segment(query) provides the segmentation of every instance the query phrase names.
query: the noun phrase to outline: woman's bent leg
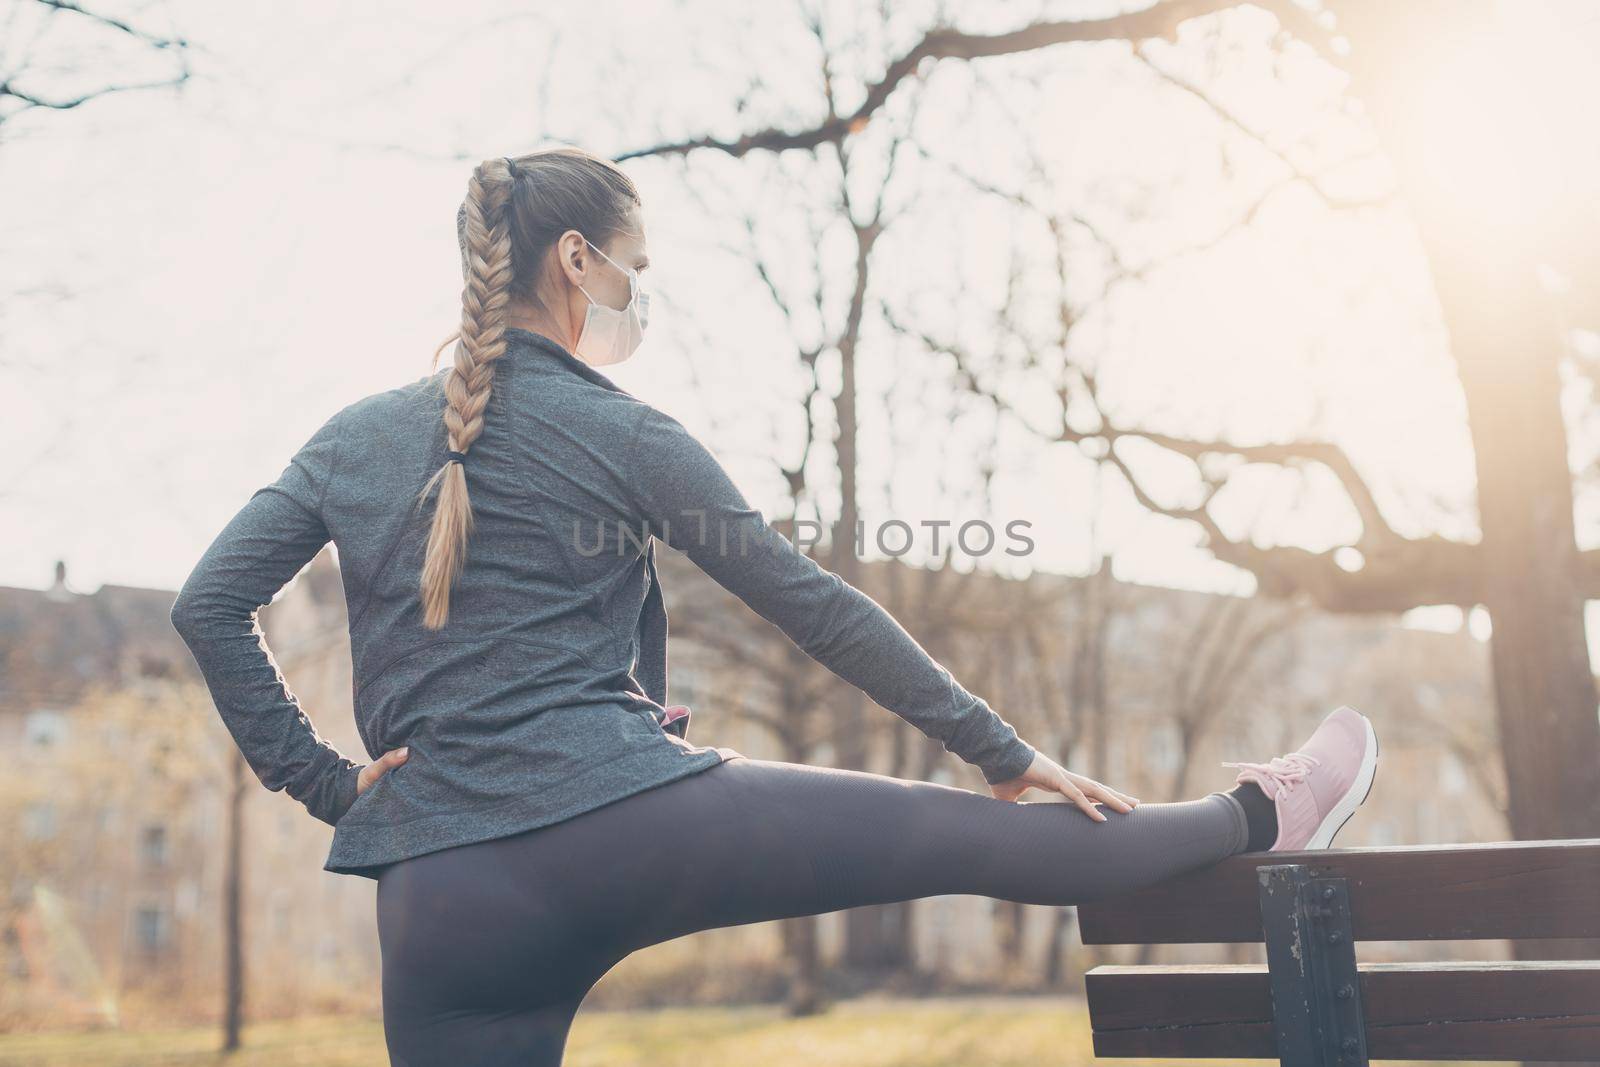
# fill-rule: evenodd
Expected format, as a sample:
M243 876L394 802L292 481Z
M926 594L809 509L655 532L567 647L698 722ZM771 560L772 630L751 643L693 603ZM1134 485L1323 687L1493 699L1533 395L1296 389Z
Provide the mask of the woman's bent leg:
M584 926L587 909L576 904L562 878L562 856L536 831L423 855L388 867L379 875L377 913L382 959L382 1000L384 1031L392 1067L558 1067L575 1013L593 983L621 957L608 954L612 939Z

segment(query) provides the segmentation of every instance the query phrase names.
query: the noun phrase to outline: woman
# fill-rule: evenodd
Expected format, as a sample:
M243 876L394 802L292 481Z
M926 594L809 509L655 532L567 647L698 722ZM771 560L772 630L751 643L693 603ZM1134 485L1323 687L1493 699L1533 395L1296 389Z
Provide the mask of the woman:
M1326 847L1369 789L1377 752L1370 722L1349 707L1334 711L1298 752L1241 767L1234 789L1178 803L1146 804L1039 754L981 699L966 690L873 600L811 561L753 510L713 456L673 418L630 395L595 368L626 360L640 343L649 316L639 277L648 265L638 190L615 165L576 149L560 148L479 164L458 218L466 285L453 367L344 407L308 440L275 483L258 491L209 548L177 597L171 618L195 654L224 722L264 786L287 792L335 830L325 870L376 878L385 1035L395 1065L559 1064L572 1016L594 981L633 950L700 930L943 894L977 894L1024 903L1067 905L1149 884L1245 850ZM667 702L667 621L655 567L656 538L681 551L814 658L983 773L992 797L950 786L744 757L733 749L688 743L689 709ZM372 763L353 763L317 734L262 644L254 616L331 538L336 544L348 604L357 726ZM1063 794L1072 804L1014 803L1029 788Z

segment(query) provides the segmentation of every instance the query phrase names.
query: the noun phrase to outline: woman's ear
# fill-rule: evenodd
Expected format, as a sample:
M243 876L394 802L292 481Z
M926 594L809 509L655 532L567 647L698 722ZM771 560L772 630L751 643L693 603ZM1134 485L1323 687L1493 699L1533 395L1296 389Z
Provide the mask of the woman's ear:
M575 285L583 273L584 265L582 261L584 246L582 235L575 230L569 229L557 239L556 250L559 265L568 282Z

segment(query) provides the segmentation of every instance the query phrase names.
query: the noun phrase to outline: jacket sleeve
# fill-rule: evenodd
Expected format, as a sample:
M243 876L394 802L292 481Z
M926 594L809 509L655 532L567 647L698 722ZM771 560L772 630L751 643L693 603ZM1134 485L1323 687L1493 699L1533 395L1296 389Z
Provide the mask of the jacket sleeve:
M625 452L626 478L636 512L653 535L686 554L710 577L779 629L805 653L983 773L991 785L1021 775L1036 753L985 701L966 690L875 600L813 561L751 507L715 457L675 418L643 403Z
M354 802L360 765L346 758L320 735L299 704L266 644L256 616L331 538L320 515L321 497L337 451L336 415L309 439L274 483L257 490L211 544L181 588L171 611L171 621L196 659L219 714L253 772L268 790L286 790L317 819L333 825Z

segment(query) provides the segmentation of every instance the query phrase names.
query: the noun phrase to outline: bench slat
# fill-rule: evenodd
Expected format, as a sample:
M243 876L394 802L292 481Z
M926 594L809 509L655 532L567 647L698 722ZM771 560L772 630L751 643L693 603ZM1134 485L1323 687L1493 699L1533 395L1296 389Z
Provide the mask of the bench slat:
M1600 1060L1600 961L1544 961L1358 964L1366 1023L1367 1053L1370 1059L1513 1060ZM1266 966L1188 964L1167 966L1100 965L1086 973L1086 988L1093 1026L1093 1050L1096 1057L1278 1058L1272 1028L1269 975Z
M1078 918L1083 944L1153 944L1262 942L1256 867L1265 864L1303 863L1316 875L1348 878L1356 940L1514 939L1600 937L1600 838L1524 842L1243 853L1140 890L1079 905Z

